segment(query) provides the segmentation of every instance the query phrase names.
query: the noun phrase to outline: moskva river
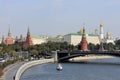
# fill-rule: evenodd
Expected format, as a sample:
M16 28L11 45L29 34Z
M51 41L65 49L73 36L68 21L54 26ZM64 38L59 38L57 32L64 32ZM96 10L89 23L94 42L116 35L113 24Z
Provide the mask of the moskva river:
M47 64L38 65L30 68L24 72L24 74L22 75L20 80L120 80L120 58L115 58L111 59L106 59L92 60L88 62L93 62L91 63L87 63L89 64L83 63L62 63L63 69L62 71L57 71L56 68L56 64L51 63Z

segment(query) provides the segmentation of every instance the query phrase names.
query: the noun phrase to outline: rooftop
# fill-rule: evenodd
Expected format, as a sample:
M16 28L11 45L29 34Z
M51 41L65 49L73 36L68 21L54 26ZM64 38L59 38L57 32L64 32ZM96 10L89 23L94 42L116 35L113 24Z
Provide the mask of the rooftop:
M82 33L68 33L70 34L66 34L65 36L72 35L78 36L82 36ZM90 33L92 34L88 34L88 36L99 36L96 34Z

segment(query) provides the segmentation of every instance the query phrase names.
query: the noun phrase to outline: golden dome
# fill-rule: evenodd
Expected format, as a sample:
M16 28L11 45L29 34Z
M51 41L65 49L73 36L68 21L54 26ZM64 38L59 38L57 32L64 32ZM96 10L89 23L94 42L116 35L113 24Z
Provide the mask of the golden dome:
M98 29L95 29L95 34L98 34Z
M80 33L83 33L83 29L84 28L80 29Z
M107 36L110 36L110 34L111 33L107 32Z
M103 24L101 22L100 27L103 27Z

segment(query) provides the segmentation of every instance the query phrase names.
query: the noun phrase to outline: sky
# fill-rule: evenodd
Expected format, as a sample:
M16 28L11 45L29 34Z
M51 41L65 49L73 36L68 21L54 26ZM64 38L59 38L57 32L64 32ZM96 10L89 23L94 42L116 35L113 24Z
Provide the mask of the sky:
M83 23L85 23L86 32L89 33L94 33L94 30L97 29L99 30L99 26L101 22L104 26L104 32L105 34L108 30L114 38L120 37L120 0L0 0L0 36L5 35L7 35L7 33L10 25L11 32L13 36L18 36L21 34L26 35L28 27L29 26L31 34L34 35L49 35L54 36L60 34L65 34L77 32L83 27Z

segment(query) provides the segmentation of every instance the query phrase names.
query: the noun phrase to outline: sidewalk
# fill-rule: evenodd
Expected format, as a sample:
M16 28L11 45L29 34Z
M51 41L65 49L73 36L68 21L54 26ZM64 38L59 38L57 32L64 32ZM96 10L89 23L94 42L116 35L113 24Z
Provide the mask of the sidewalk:
M12 64L8 66L3 70L4 74L3 75L0 79L1 80L13 80L13 76L14 76L21 65L25 63L26 62L19 62Z

